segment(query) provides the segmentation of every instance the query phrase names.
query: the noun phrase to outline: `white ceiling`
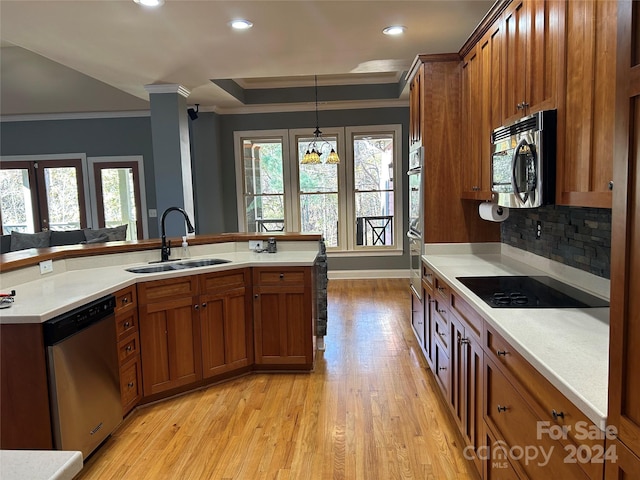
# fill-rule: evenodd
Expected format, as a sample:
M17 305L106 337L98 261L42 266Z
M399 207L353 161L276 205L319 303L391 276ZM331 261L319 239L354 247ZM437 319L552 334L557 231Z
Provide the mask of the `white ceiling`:
M158 10L142 7L129 0L0 0L0 115L31 115L55 113L132 111L149 110L148 95L144 85L160 83L179 84L191 91L187 101L191 105L199 103L201 110L222 112L247 111L269 106L247 106L213 83L211 79L234 79L243 89L311 86L316 74L320 85L397 83L417 54L457 52L493 4L493 0L372 0L298 0L278 1L167 0ZM244 31L232 31L227 23L238 16L254 22L254 28ZM406 25L407 33L401 37L388 37L380 32L390 24ZM403 98L389 99L390 103L407 102Z

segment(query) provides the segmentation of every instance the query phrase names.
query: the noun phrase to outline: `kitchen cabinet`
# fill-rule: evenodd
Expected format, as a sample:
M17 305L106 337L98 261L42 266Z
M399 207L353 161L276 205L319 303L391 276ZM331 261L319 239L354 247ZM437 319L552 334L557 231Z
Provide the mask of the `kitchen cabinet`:
M566 5L565 21L564 78L564 101L560 103L558 110L558 151L556 204L611 208L612 194L610 189L613 178L613 139L615 135L616 43L616 17L617 1L568 1Z
M421 281L423 293L423 311L424 327L425 331L424 336L424 342L423 346L425 355L428 364L432 369L434 366L434 348L433 344L434 340L434 320L431 311L431 306L434 301L434 292L433 287L435 275L432 270L422 263L422 277Z
M207 378L253 365L253 325L251 313L250 269L240 269L235 271L204 274L200 276L200 331L202 353L203 371L203 378Z
M115 293L116 304L114 312L116 325L117 343L120 378L120 386L123 415L124 417L135 407L142 397L142 379L141 364L136 287L132 285Z
M198 276L186 276L182 277L138 283L139 320L142 366L143 392L145 397L193 383L202 378L202 368L200 338L200 325L198 287Z
M424 161L422 170L423 204L424 219L423 236L425 243L476 242L499 241L499 225L479 219L478 204L472 201L460 201L462 193L462 178L461 169L463 164L469 156L466 150L467 141L466 132L461 131L462 117L461 91L462 68L460 58L457 54L444 54L440 55L418 55L409 71L408 82L418 74L422 76L423 96L421 136L424 153ZM411 117L416 112L410 112Z
M614 176L615 188L613 192L610 319L610 339L609 358L610 362L608 423L618 430L617 439L636 457L640 456L640 384L637 373L640 369L640 294L640 252L638 248L640 241L640 160L638 154L640 147L640 62L638 46L640 42L640 31L637 20L640 15L640 6L637 2L619 1L617 14L618 28L618 55L615 117L617 134L614 138ZM638 472L637 463L628 469L607 462L607 478L620 478L619 471ZM632 464L630 455L625 455L624 460ZM627 478L637 478L637 473Z
M503 39L502 84L502 125L510 124L522 117L542 110L555 109L557 105L557 94L560 82L559 67L560 58L559 25L558 18L561 16L564 2L539 0L515 0L506 8L501 20L501 27L504 33Z
M500 22L495 22L464 59L462 67L462 94L463 130L468 137L467 147L462 164L462 199L491 200L491 148L490 137L493 130L501 125L501 97L502 31Z
M486 422L483 436L484 440L482 453L483 459L483 465L482 476L483 480L521 480L511 463L507 460L509 452L503 443L499 443L491 433L490 429L486 427Z
M253 286L254 301L253 305L255 337L255 363L257 369L275 369L282 368L308 370L313 369L314 353L314 317L312 293L313 289L313 268L309 267L265 267L253 269Z
M607 461L605 472L605 480L635 479L640 478L640 458L636 455L619 440L614 439L607 442L607 451L611 451L612 455Z
M411 312L411 318L412 328L421 349L424 349L425 339L425 310L423 304L425 299L424 294L421 300L412 289L410 289L411 295L411 303L412 307Z

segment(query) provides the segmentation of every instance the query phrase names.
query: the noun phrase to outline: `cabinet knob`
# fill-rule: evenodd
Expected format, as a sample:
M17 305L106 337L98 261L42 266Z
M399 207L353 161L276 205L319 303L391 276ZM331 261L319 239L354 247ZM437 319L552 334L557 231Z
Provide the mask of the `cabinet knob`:
M131 352L132 350L132 349L131 345L127 345L125 348L126 353L127 352Z
M124 325L125 328L129 328L130 327L130 323L129 322L125 322Z
M565 414L561 411L559 412L554 409L553 408L552 413L553 419L557 421L559 417L560 418L564 419Z
M444 367L439 367L438 370L445 370L448 368Z
M204 308L208 307L207 306L207 303L205 302L200 305Z
M134 386L134 382L130 382L127 384L128 388L133 388Z
M608 188L611 192L612 191L614 187L614 183L613 181L609 181L608 184Z
M520 110L524 108L524 107L522 103L518 103L517 106L517 110Z
M498 405L497 408L498 413L506 412L507 411L507 407L505 406Z
M284 273L280 273L279 278L282 279L284 278Z
M121 301L122 303L123 304L127 304L129 300L128 297L124 297L124 299L123 297Z
M446 337L445 336L445 333L441 332L437 332L438 335L442 338Z
M259 297L259 295L258 294L254 294L254 299L258 299Z
M503 351L499 350L496 352L498 356L505 356L505 358L508 352L507 351Z
M195 310L199 310L199 304L195 304L194 307Z
M444 309L437 309L437 312L441 314L445 314L446 312L446 310Z

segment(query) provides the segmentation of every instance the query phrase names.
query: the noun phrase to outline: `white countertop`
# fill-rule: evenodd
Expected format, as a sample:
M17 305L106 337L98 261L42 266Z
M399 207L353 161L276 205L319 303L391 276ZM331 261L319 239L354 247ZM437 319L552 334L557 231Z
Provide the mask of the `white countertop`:
M0 450L0 479L5 480L71 480L83 469L83 460L81 452L77 451L4 450Z
M0 273L0 284L3 291L16 290L15 300L11 308L0 310L0 323L41 323L82 305L135 283L154 280L248 267L289 266L313 266L318 252L318 242L291 242L291 247L285 242L278 242L278 253L257 253L247 250L246 243L235 245L222 244L198 247L190 247L192 254L190 259L214 257L231 261L224 264L155 273L131 273L124 269L133 266L148 265L147 257L154 259L158 256L158 252L142 252L138 255L107 255L79 258L72 262L54 262L54 272L42 275L38 274L31 281L21 282L19 278L20 272L11 277L12 272Z
M514 248L506 249L503 245L501 253L473 253L460 248L449 251L437 248L423 256L423 261L430 267L460 295L525 358L548 380L601 429L606 425L608 393L609 308L546 308L542 309L520 308L492 308L455 278L460 276L535 275L547 275L586 290L593 294L608 299L603 290L607 283L587 273L573 272L564 278L554 274L544 263L536 265L528 255L521 256ZM513 257L524 259L527 263L517 260Z

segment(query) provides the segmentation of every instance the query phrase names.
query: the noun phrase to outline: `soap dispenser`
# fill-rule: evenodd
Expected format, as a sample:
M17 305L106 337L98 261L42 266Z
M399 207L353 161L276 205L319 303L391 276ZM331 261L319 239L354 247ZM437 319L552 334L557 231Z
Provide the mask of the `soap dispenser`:
M189 248L187 241L187 236L182 236L182 251L181 258L185 259L190 257Z

